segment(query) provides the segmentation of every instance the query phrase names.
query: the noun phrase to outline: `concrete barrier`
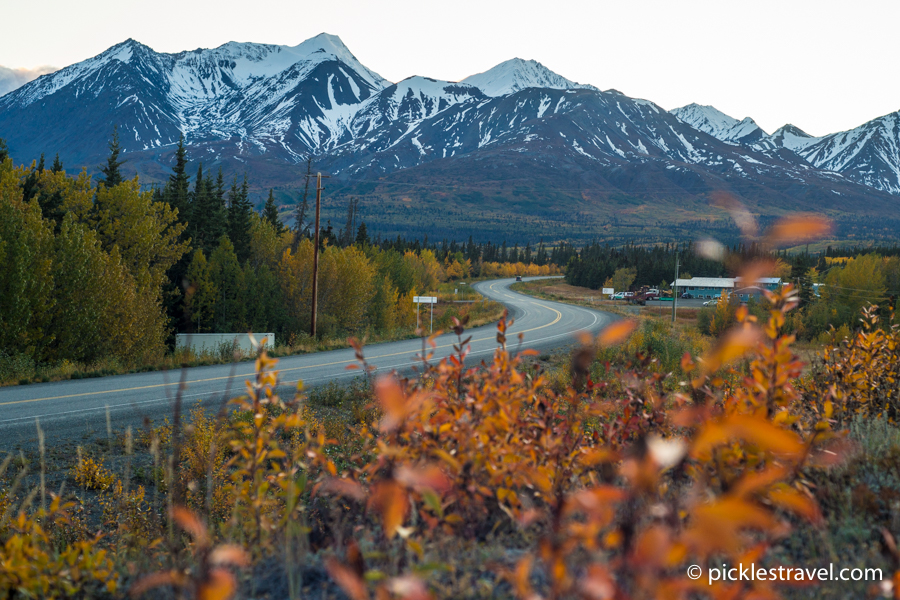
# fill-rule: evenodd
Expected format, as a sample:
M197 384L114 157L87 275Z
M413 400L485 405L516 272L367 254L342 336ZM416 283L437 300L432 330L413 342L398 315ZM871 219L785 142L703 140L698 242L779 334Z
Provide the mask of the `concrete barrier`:
M271 349L275 344L275 337L273 333L256 333L251 336L255 340L255 344L248 333L225 333L223 334L176 334L176 349L185 349L189 348L196 354L208 353L212 354L220 352L237 350L244 354L254 354L258 351L260 344Z

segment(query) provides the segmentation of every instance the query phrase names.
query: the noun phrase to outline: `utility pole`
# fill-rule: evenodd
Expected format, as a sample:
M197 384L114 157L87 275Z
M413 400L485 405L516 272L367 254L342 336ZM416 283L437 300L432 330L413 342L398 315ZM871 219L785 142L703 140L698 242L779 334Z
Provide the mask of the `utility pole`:
M673 304L672 319L673 325L676 321L677 302L678 296L678 288L677 284L679 273L679 266L680 266L678 253L676 251L675 280L672 285L673 291Z
M314 246L313 269L312 294L311 327L310 334L314 339L316 336L317 312L317 283L319 254L320 232L320 212L322 185L322 177L328 178L330 176L317 173L316 199L314 233Z

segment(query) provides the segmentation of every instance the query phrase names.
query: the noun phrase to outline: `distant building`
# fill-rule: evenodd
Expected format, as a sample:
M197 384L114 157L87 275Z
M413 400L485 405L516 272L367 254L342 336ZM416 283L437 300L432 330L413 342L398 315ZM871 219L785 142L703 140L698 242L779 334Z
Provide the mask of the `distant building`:
M752 283L756 286L764 288L770 291L779 291L783 284L781 278L769 277L763 277ZM741 277L737 277L735 280L735 287L743 287Z
M745 302L751 299L751 298L758 301L763 297L763 288L759 286L750 286L736 289L732 292L732 298L736 297L741 302Z
M673 284L677 289L679 296L686 294L693 298L697 298L712 299L720 297L723 291L725 291L730 294L733 290L735 286L734 278L719 278L695 277L690 279L677 279Z

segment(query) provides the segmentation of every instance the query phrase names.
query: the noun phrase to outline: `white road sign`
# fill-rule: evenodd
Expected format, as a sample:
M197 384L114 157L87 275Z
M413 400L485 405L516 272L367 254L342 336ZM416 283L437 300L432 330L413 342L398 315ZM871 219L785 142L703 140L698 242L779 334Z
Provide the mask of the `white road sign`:
M413 299L414 303L435 304L437 303L437 297L427 296L414 296Z
M602 294L605 295L612 295L615 293L614 288L602 288Z

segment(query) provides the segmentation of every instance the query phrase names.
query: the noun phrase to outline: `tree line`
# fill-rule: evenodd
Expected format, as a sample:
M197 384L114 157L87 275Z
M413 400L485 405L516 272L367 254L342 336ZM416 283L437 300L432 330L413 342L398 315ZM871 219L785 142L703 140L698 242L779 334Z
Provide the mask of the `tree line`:
M121 174L124 161L115 130L107 159L94 178L85 169L69 176L57 156L48 169L43 157L29 166L16 166L0 139L0 318L0 360L19 356L38 363L69 361L87 363L112 356L132 365L159 359L172 345L175 332L274 332L281 341L301 337L310 329L313 242L306 201L298 204L291 229L282 223L272 189L261 211L254 209L247 177L227 179L221 168L216 173L199 164L194 175L189 175L189 158L183 140L177 146L173 169L164 185L144 190L138 178L128 179ZM441 282L483 275L545 274L557 271L566 248L526 247L486 244L371 238L364 223L357 223L352 204L346 227L335 232L330 224L321 231L318 332L325 336L396 330L414 324L413 295L435 290Z

